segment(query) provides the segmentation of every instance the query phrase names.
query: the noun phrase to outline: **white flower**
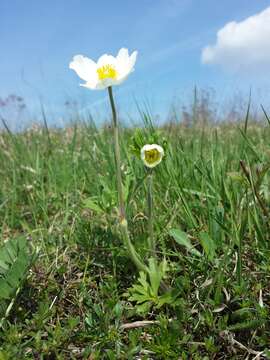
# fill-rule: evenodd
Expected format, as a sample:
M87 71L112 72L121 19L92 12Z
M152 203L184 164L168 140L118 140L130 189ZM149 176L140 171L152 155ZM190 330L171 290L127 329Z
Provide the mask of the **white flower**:
M162 147L156 144L150 144L152 145L146 144L148 145L144 145L141 150L141 158L145 165L146 166L150 168L152 168L159 164L161 161L164 155L164 151Z
M92 89L103 89L114 85L118 85L122 83L134 69L135 64L137 55L137 51L135 51L129 56L128 50L122 47L119 51L117 56L115 57L111 55L104 54L98 59L97 63L90 59L81 55L74 56L73 61L69 64L69 68L74 70L80 78L86 81L86 83L80 85Z

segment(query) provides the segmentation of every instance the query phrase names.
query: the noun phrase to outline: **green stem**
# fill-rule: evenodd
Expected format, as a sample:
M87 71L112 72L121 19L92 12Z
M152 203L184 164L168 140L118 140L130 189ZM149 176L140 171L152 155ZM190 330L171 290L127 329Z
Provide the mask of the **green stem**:
M147 267L141 260L132 243L131 242L128 231L128 227L126 219L123 219L120 223L120 225L122 236L123 241L128 251L129 255L133 262L135 264L139 271L143 271L147 273L149 272L148 268Z
M113 125L114 139L115 160L116 164L117 187L118 194L119 208L120 223L124 218L125 220L125 212L124 199L122 182L121 169L120 151L119 140L119 130L116 111L114 100L113 98L112 87L108 87L108 91L109 95L110 103L112 110Z
M239 236L238 239L238 249L237 256L238 254L237 263L237 277L238 285L241 286L242 282L242 240Z
M117 185L118 196L119 206L119 222L121 231L122 239L128 251L130 257L140 272L141 271L148 272L147 266L142 262L131 241L129 236L127 220L126 221L123 189L121 171L120 147L119 142L119 127L118 125L116 109L113 97L112 87L108 87L108 92L111 106L112 110L113 126L114 136L114 146L116 167Z
M148 214L148 224L149 240L148 238L149 249L152 255L155 256L156 245L155 243L153 227L153 176L152 169L150 169L148 174L147 181L147 194Z

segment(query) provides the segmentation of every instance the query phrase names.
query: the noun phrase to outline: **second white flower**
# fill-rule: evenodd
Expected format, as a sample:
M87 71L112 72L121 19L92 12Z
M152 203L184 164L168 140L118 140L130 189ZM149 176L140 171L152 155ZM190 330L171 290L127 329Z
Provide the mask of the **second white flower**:
M153 168L154 167L160 163L164 155L164 151L162 147L160 145L154 144L146 144L148 145L144 145L141 150L141 158L145 165L146 166L149 168Z

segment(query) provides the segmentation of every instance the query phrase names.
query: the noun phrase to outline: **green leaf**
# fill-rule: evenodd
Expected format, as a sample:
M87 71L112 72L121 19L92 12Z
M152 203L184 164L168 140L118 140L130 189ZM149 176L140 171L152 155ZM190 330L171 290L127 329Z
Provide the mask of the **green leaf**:
M172 304L177 302L176 298L172 296L169 292L163 295L159 295L159 290L161 282L167 271L168 267L165 257L162 262L158 264L156 258L150 258L149 261L148 272L148 276L145 272L140 272L139 275L138 282L132 286L129 290L129 301L136 301L136 310L139 312L147 312L153 305L157 308L161 307L165 304Z
M147 301L141 304L137 305L137 309L138 313L145 314L149 312L152 304L151 303L150 301Z
M209 235L207 232L200 232L199 235L200 242L203 248L206 255L210 261L213 261L215 257L216 253L216 245L214 241Z
M230 178L234 181L242 182L242 183L246 182L246 180L240 172L233 171L235 172L229 172L228 171L227 176Z
M158 291L163 274L160 272L157 266L156 261L154 258L150 258L149 261L149 275L152 293L154 297L158 295Z
M84 201L84 206L89 209L94 211L98 214L100 214L104 212L100 206L91 198L89 198Z
M169 232L169 233L174 239L178 244L184 246L188 251L197 256L202 256L202 255L198 250L194 248L189 239L187 234L184 232L178 229L171 229Z
M8 304L10 299L15 297L22 282L25 279L33 257L29 253L27 243L25 237L18 237L10 240L4 243L0 249L0 304L1 302L0 311L0 317L5 316L8 308Z
M159 299L157 306L158 309L162 307L165 304L173 304L175 302L175 298L173 297L171 292L170 291L160 296Z

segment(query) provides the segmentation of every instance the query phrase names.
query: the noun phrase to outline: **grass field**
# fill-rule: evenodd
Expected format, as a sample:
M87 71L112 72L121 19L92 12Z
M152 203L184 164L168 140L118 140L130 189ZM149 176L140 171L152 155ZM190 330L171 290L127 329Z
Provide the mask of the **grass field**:
M93 123L75 125L59 130L38 127L16 135L5 131L0 134L0 209L2 250L8 239L26 239L31 257L30 266L20 284L8 298L2 299L3 307L0 334L0 360L11 359L211 359L270 359L270 228L269 216L270 210L270 128L266 120L264 124L248 123L185 127L172 123L158 129L153 129L148 119L138 134L138 129L121 129L121 151L124 192L130 236L137 251L146 262L150 256L148 252L147 193L144 165L132 152L137 135L147 143L160 141L165 147L165 158L155 169L153 182L154 204L154 236L157 244L159 261L166 259L167 264L162 277L168 291L161 287L158 292L153 290L153 283L137 270L129 258L119 234L117 218L117 198L112 131L110 127L96 128Z

